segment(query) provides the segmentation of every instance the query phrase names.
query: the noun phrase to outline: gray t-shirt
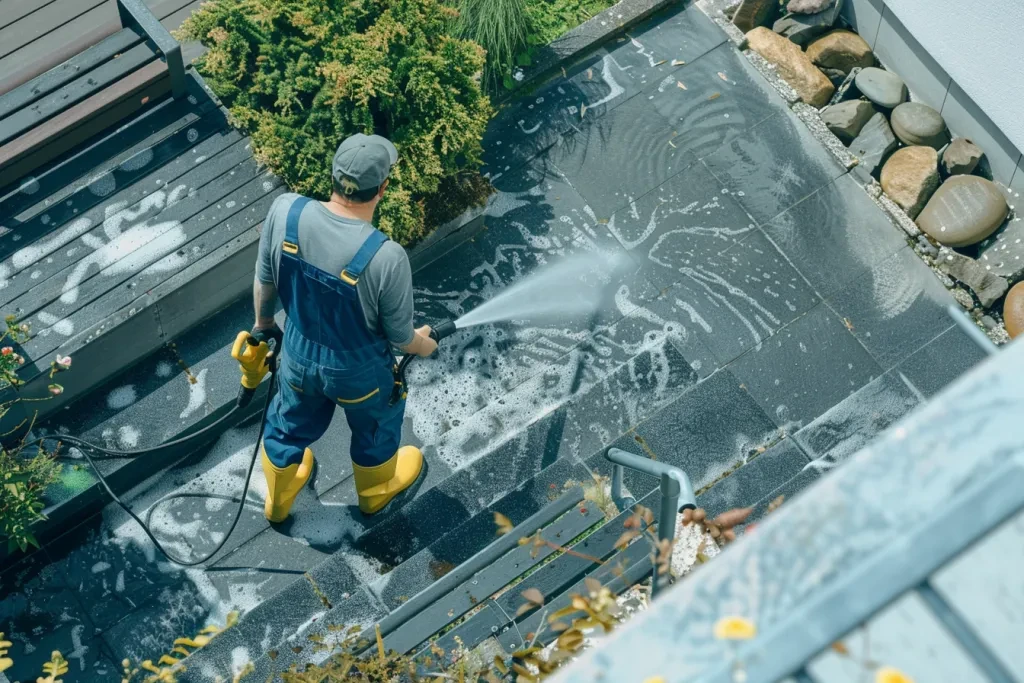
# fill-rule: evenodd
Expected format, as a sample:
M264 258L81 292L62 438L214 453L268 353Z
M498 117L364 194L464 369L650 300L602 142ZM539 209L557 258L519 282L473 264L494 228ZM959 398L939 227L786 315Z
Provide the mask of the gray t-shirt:
M407 346L414 339L412 275L408 256L399 244L389 240L379 250L358 281L357 290L368 328L397 346ZM346 267L373 229L370 224L356 219L343 218L331 212L318 201L310 201L301 214L299 228L299 254L302 259L329 273L337 275ZM261 282L276 284L289 207L299 194L285 193L276 199L269 210L260 239L256 276Z

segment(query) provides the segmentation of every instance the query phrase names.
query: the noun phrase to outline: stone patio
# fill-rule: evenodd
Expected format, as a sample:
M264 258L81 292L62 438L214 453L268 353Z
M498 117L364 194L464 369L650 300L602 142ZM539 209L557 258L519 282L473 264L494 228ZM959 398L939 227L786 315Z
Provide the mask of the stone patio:
M424 447L430 469L414 500L380 518L364 519L355 508L345 420L339 416L316 450L320 465L313 491L301 494L289 523L270 529L260 514L266 485L257 470L241 522L226 547L206 568L182 570L160 559L139 529L113 505L4 573L0 627L14 643L11 680L33 676L52 648L72 659L68 681L109 681L119 676L121 658L157 658L177 638L276 598L293 612L249 619L237 666L306 627L325 610L314 594L336 606L352 599L352 620L368 624L432 582L431 561L457 564L493 539L492 511L520 520L548 502L567 482L609 472L602 454L610 444L678 465L688 473L709 512L756 504L759 515L772 497L799 491L974 364L982 355L945 314L951 296L846 168L820 144L777 92L696 6L652 19L500 112L485 138L486 170L497 188L474 237L419 268L414 275L417 313L424 322L455 318L546 263L586 249L626 253L632 266L620 281L596 273L594 286L609 286L615 297L590 320L540 327L488 326L459 332L444 342L437 359L413 364L406 427L408 440ZM209 397L198 398L174 357L151 358L48 426L95 439L131 428L141 446L160 443L181 412L208 410ZM209 454L156 474L128 497L139 514L171 492L239 492L257 429L250 423L225 434ZM211 391L234 393L238 368L221 345L251 323L250 303L243 300L180 345L177 354ZM179 553L202 553L222 538L233 505L225 501L184 498L163 504L153 516L155 532ZM637 476L626 481L638 497L657 483ZM416 571L390 571L415 556ZM212 671L190 670L190 679L212 679Z

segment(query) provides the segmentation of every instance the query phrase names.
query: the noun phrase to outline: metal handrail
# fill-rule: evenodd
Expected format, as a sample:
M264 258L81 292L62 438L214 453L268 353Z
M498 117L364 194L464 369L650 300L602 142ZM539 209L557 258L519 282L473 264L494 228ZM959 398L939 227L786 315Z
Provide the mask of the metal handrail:
M947 312L954 321L978 346L983 351L989 355L993 355L999 352L999 348L974 322L963 309L956 305L950 304L947 308Z
M623 491L624 468L627 467L635 471L659 478L661 497L658 524L659 540L674 540L678 513L683 510L696 508L695 494L690 480L687 474L679 468L615 448L609 448L605 457L614 464L611 487L612 499L621 511L637 503L632 496L624 496ZM652 583L652 595L657 594L662 587L655 568Z
M117 0L117 7L122 27L137 26L155 45L164 56L168 67L172 97L177 98L184 96L186 91L185 72L182 54L180 45L154 15L142 0Z

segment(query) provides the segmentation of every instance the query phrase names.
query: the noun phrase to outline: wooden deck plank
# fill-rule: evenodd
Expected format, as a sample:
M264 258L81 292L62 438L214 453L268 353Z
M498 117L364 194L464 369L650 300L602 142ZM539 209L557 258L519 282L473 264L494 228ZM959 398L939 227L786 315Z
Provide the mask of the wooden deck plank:
M45 7L55 0L3 0L0 4L0 29L4 28L24 18L28 15Z
M167 67L162 61L153 62L129 75L116 84L68 109L39 127L0 148L0 188L26 175L29 171L67 151L135 111L170 90Z
M0 93L5 93L56 66L120 30L121 26L115 0L105 0L103 3L78 16L73 23L66 23L53 29L47 34L0 58ZM146 0L155 17L162 21L189 4L192 0Z
M0 96L0 119L16 111L57 90L66 84L78 78L111 59L116 55L130 49L142 41L137 31L131 27L120 31L106 38L99 43L33 79Z
M46 258L73 241L82 230L74 225L86 222L93 226L102 223L113 206L133 207L161 189L165 183L173 183L190 173L207 158L217 155L243 139L239 132L204 124L209 122L204 119L164 140L154 148L153 157L156 161L141 165L148 153L137 155L132 159L139 159L140 166L108 170L101 168L90 183L66 200L50 204L45 212L37 214L10 233L0 237L0 244L5 258L0 264L0 272L4 277L0 300L8 301L31 287L27 270L34 269L36 262ZM189 141L190 131L196 132L194 141Z
M156 146L179 130L185 129L217 108L192 78L188 78L190 91L196 91L185 100L164 99L125 122L122 126L107 132L88 142L80 149L36 170L32 176L20 178L12 185L0 190L0 223L12 229L48 209L51 204L71 198L92 182L96 169L112 169L140 154L157 153ZM227 128L226 120L220 111L215 113ZM0 247L0 259L10 254ZM82 211L93 204L74 207ZM102 199L90 192L96 203Z
M117 58L110 60L46 96L29 106L24 107L0 120L0 144L6 143L40 125L57 115L68 107L99 93L104 89L113 85L129 74L151 62L158 59L156 52L150 43L142 42L129 49Z
M163 171L158 169L123 194L111 198L112 202L96 207L72 222L51 238L18 252L5 264L10 268L21 267L20 271L10 277L0 294L3 300L0 304L23 318L60 297L65 285L80 262L103 262L105 266L127 257L147 242L137 237L117 239L136 225L148 224L154 226L147 237L151 240L219 200L226 194L257 175L256 165L243 141L237 141L197 166L170 183L164 183ZM131 205L119 197L139 196L139 189L146 193ZM68 249L64 248L79 240L82 244ZM99 255L92 253L97 249L104 249ZM217 146L223 141L213 140ZM112 238L112 245L104 246Z
M4 57L24 46L45 36L56 29L73 21L108 0L54 0L53 2L0 30L0 57Z
M82 300L92 297L91 301L49 327L40 319L52 320L61 313L50 312L62 306L51 307L33 318L32 326L37 335L24 346L25 352L33 359L47 358L53 355L76 329L83 329L120 311L142 292L149 291L165 282L192 264L209 255L249 230L262 223L272 202L285 189L278 183L271 192L261 195L251 203L211 228L199 224L193 219L192 224L183 226L186 233L199 232L199 236L186 235L188 242L149 264L139 263L144 268L128 279L119 281L116 275L125 267L122 261L89 281L94 292L88 293L82 287ZM261 178L256 178L239 191L243 194L263 191ZM214 216L198 223L218 219Z

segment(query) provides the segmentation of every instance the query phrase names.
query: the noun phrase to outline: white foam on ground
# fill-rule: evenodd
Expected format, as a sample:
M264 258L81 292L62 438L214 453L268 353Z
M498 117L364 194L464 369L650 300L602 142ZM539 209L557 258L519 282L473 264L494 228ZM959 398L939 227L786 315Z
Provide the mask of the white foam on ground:
M61 319L54 315L44 311L37 313L37 319L44 325L51 328L54 331L64 336L70 336L74 333L75 327L73 321L66 319Z
M152 148L146 148L127 159L120 164L120 169L127 171L135 171L140 169L151 163L154 157Z
M163 378L167 378L172 375L174 370L172 365L168 362L164 361L161 361L157 364L155 372L158 377Z
M137 400L137 394L134 385L126 385L117 388L110 392L107 398L107 407L114 410L120 410L134 404Z
M209 369L205 368L195 375L195 382L189 384L189 394L188 403L180 415L180 419L185 420L189 418L207 403L207 396L206 381L208 370Z
M138 429L130 425L125 425L118 428L118 442L122 449L133 449L138 447L141 435Z
M37 179L33 176L27 176L22 180L18 191L24 194L31 195L39 191L40 185Z

